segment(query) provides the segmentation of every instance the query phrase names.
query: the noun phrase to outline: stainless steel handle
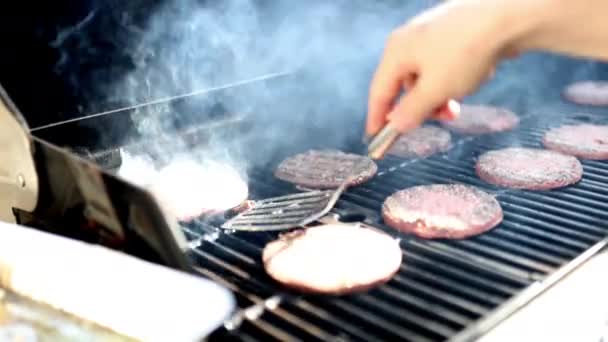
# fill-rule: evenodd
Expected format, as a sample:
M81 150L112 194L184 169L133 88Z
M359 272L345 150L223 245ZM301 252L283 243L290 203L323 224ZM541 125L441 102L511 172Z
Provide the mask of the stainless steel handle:
M389 123L372 139L372 140L368 148L368 156L373 159L381 159L384 155L390 148L400 135L400 132Z

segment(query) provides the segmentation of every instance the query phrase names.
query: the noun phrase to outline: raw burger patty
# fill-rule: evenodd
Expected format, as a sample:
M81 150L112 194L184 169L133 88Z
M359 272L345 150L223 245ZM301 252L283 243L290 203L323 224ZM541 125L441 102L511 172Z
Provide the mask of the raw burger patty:
M558 128L552 129L545 134L543 138L543 144L546 148L585 159L602 160L608 160L608 125L578 124L580 125L566 125Z
M226 165L215 163L200 164L190 160L180 160L170 164L160 171L150 186L151 191L162 205L181 221L188 221L203 215L220 213L244 203L248 196L248 185L236 170Z
M384 220L386 224L398 230L425 238L432 239L437 238L460 239L480 234L491 229L500 223L503 218L503 213L500 205L493 196L474 187L458 184L437 184L433 185L417 186L396 192L385 200L382 211Z
M305 187L315 189L327 189L336 188L353 173L359 175L348 185L357 185L365 182L374 176L377 171L377 166L374 161L367 157L334 150L313 150L290 157L280 163L275 172L275 176L279 179Z
M424 157L429 156L437 152L447 151L449 149L451 141L451 135L447 130L434 126L426 125L408 133L401 135L388 152L389 153L401 157Z
M398 241L387 234L374 229L357 227L353 225L322 225L315 227L296 231L283 235L278 239L266 245L263 251L262 259L266 271L272 278L286 286L302 291L329 294L343 294L363 291L387 281L398 271L402 260L402 254Z
M586 105L603 106L608 105L608 82L604 81L581 81L572 84L565 88L563 95L565 99L574 103Z
M539 190L546 190L564 187L576 183L581 179L583 172L582 164L574 157L548 150L524 148L508 148L487 152L480 156L476 165L476 172L481 179L489 183L501 186L520 189Z
M470 105L462 104L461 111L457 119L449 121L442 122L443 126L455 132L463 134L481 134L511 130L519 124L519 117L511 111L503 108L481 105Z

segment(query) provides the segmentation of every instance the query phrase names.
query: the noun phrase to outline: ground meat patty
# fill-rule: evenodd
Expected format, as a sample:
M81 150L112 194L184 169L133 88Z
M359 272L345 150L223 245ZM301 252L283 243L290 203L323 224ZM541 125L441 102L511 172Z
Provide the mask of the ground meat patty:
M438 152L448 151L451 141L451 136L448 130L433 126L426 125L405 134L402 134L395 142L388 152L390 154L405 158L414 157L426 157Z
M355 174L358 176L348 185L357 185L365 182L374 176L377 171L377 166L374 161L367 157L354 154L350 154L335 150L312 150L291 157L280 163L275 172L275 176L282 180L308 188L315 189L330 189L339 187L349 176Z
M390 196L385 200L382 211L384 220L386 224L396 229L407 233L411 233L423 238L432 239L439 238L460 239L483 233L498 225L503 220L503 213L500 205L493 196L474 187L458 184L436 184L432 185L418 186L399 191Z
M189 160L180 160L171 163L160 171L149 187L160 203L181 221L189 221L202 215L217 214L241 204L248 198L248 185L236 170L227 165L218 163L208 163L202 164Z
M489 183L501 186L520 189L539 190L546 190L563 187L576 183L581 179L583 172L582 166L577 158L552 151L539 149L521 148L508 148L487 152L480 156L476 165L476 172L481 179Z
M402 254L398 241L390 236L378 230L348 225L333 224L318 226L285 234L265 246L262 257L265 270L272 278L286 286L302 291L329 294L343 294L363 291L387 281L398 271L402 260Z
M519 117L511 111L503 108L481 105L470 105L462 104L460 114L457 119L449 121L442 121L443 126L455 132L463 134L483 134L511 130L519 124Z
M565 99L574 103L585 105L602 106L608 105L608 82L604 81L581 81L572 84L565 88L563 92L563 95Z
M608 125L578 124L580 125L566 125L558 128L552 129L545 134L543 138L543 144L546 148L585 159L602 160L608 160Z

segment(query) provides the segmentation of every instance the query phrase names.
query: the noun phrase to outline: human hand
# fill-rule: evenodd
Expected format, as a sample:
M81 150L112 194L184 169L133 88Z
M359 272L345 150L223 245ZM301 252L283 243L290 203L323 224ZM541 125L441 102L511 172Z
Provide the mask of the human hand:
M393 32L388 39L383 56L375 74L370 89L366 130L368 136L376 135L389 121L401 133L417 127L428 118L449 119L454 117L454 107L446 106L450 100L462 98L476 90L483 81L491 77L498 61L504 57L512 57L517 55L517 51L511 49L509 43L519 30L505 29L504 25L509 23L504 18L500 4L508 5L508 0L482 1L462 0L445 3L419 15ZM407 93L398 98L403 89Z

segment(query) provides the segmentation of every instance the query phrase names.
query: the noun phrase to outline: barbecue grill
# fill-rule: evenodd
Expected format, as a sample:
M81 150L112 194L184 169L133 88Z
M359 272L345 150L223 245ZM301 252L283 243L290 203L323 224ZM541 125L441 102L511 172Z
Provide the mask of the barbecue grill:
M464 341L476 338L513 313L575 268L602 250L608 241L608 163L599 161L583 161L584 177L577 185L553 191L537 192L499 188L485 183L474 174L475 158L487 150L511 146L539 147L543 132L552 127L575 122L608 123L608 111L600 108L584 108L563 102L555 89L546 89L542 109L528 107L525 102L493 99L493 104L508 106L521 116L521 124L513 131L475 137L454 135L453 147L449 151L426 158L401 159L389 156L379 162L379 174L368 183L347 189L330 212L342 222L360 222L383 230L399 239L404 256L400 271L391 281L366 293L343 296L305 295L282 288L265 274L261 261L261 252L266 243L275 239L278 232L246 232L221 229L224 218L198 219L180 227L189 241L182 260L172 247L170 255L163 255L163 248L154 250L162 256L153 261L190 270L226 286L236 294L240 310L211 336L210 340L234 339L247 341L290 340L351 340ZM273 123L250 114L259 111L297 111L291 104L310 100L315 91L297 88L299 77L308 77L306 69L216 89L172 101L152 104L138 108L155 113L154 106L171 106L175 108L194 108L203 102L208 109L210 101L221 114L213 124L189 122L165 137L133 142L126 135L95 141L85 139L69 133L76 130L75 122L32 130L40 146L46 141L71 149L74 153L99 165L110 174L120 166L121 150L138 151L160 160L168 159L162 150L155 147L178 139L192 149L206 148L218 136L240 137L240 154L249 158L248 174L251 199L263 199L297 193L302 190L273 177L274 168L285 156L317 146L314 139L294 139L290 146L262 159L255 159L265 142L264 137L252 137L246 133L260 126L272 127ZM461 241L425 240L397 232L383 224L380 211L383 200L395 191L415 185L455 182L473 185L496 195L504 211L504 220L498 227L483 235ZM237 113L221 104L237 95L262 99L249 112ZM158 224L158 229L140 233L153 241L168 241L169 246L178 246L174 234L168 234L168 225ZM356 133L336 148L361 154L365 149ZM129 109L89 119L89 126L94 127L96 121L111 120L112 116L129 116L134 109ZM300 127L301 132L335 129L311 123L311 127ZM117 200L111 196L114 207L126 206L132 197ZM44 229L46 222L32 218L27 221ZM281 89L280 95L268 97L269 89ZM120 189L127 187L118 181L111 181ZM138 243L138 237L132 237L131 242Z

